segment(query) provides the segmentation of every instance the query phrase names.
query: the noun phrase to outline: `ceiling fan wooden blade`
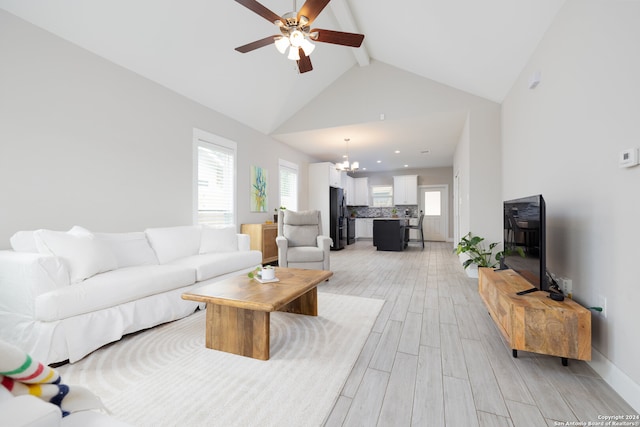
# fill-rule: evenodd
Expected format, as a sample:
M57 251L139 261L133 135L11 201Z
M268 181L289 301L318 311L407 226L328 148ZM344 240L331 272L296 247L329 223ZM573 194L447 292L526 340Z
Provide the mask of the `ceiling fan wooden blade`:
M269 36L264 38L250 43L239 47L235 48L235 50L241 53L247 53L254 50L274 43L274 39L279 36Z
M314 70L313 69L310 58L306 56L302 48L299 48L299 52L300 58L297 62L298 67L300 74L310 71Z
M335 44L353 47L360 47L363 41L365 36L362 34L350 33L330 30L318 29L313 29L311 32L311 38L315 41Z
M300 16L306 16L309 20L308 26L310 25L325 7L326 7L330 0L307 0L302 7L298 13L298 20L300 20Z
M285 23L282 18L258 2L254 0L234 0L272 23L276 21L280 21Z

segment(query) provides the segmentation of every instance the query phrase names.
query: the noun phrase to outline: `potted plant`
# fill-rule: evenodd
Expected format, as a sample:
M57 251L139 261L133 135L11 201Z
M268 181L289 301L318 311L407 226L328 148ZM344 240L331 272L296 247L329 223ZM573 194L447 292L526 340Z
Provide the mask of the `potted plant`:
M275 270L273 266L267 264L263 266L259 264L254 270L247 273L247 276L252 279L255 278L267 280L272 280L275 276Z
M280 208L275 208L274 211L274 222L277 223L278 221L278 209L282 210L286 210L286 207L282 206L278 207Z
M500 252L495 255L495 261L492 260L493 250L498 244L498 242L490 243L488 250L482 243L485 239L479 236L473 236L470 231L468 234L462 237L455 250L457 256L464 252L470 258L464 261L463 266L465 269L472 265L476 265L479 267L494 267L498 264Z
M396 207L393 207L391 211L392 215L392 218L396 218L398 217L397 213L398 211Z
M507 251L500 251L495 253L494 256L493 250L500 243L496 242L490 243L488 249L482 243L485 239L479 236L473 236L470 232L462 238L455 249L456 254L459 255L464 252L470 258L464 261L463 266L466 270L470 265L475 265L478 267L488 267L493 268L498 266L500 259L504 256ZM521 247L515 247L514 249L523 259L525 256L524 252Z

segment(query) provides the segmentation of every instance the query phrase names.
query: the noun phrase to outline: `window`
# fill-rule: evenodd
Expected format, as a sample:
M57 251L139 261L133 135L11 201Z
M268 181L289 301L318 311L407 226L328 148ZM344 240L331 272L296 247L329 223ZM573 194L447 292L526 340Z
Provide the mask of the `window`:
M425 215L430 216L441 216L441 191L426 191L424 194L424 211Z
M298 165L281 159L279 161L279 177L280 199L280 205L294 211L298 211Z
M372 186L372 201L374 207L393 207L393 186L382 185L384 186Z
M236 162L236 146L234 142L206 132L194 129L194 172L195 180L194 199L195 210L194 220L195 224L226 225L235 224Z

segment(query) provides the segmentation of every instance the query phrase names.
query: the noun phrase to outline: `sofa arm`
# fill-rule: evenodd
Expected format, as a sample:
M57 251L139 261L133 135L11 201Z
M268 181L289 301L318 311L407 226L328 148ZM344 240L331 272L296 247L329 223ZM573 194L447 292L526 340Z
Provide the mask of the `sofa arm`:
M35 300L38 295L69 285L69 273L63 261L56 256L33 253L17 252L6 250L0 252L0 311L4 311L25 314L33 317Z
M31 395L20 395L0 402L0 412L3 426L12 427L46 427L61 426L62 414L59 407L36 397Z
M319 248L321 248L324 254L323 263L323 270L330 270L330 249L333 242L331 238L327 236L317 236L317 244Z
M250 249L250 236L247 234L237 234L238 247L238 251L249 251Z
M331 245L333 242L331 238L327 236L325 236L319 235L321 236L317 236L317 246L325 252L330 250Z
M287 253L288 247L288 240L283 236L276 236L276 242L278 249L278 265L284 268L288 267Z

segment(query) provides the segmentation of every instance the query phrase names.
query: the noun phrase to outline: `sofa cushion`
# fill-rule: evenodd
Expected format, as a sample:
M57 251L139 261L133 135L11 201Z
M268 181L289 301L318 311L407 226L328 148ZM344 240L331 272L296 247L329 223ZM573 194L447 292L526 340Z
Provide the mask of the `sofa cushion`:
M310 246L317 246L317 238L319 230L317 225L299 225L295 226L284 224L283 227L283 234L285 238L287 238L289 247Z
M202 254L175 260L169 265L181 266L196 269L196 277L197 281L201 281L243 269L252 268L260 264L262 260L262 255L261 251L252 250L248 251L222 252L216 253Z
M289 247L309 246L317 246L317 240L316 238L319 234L319 218L318 211L314 210L297 212L286 209L283 213L283 221L282 232L284 237L287 238Z
M150 228L144 231L155 253L160 264L165 264L179 258L197 255L199 252L201 237L201 226L175 226L177 227L155 228Z
M295 225L318 225L319 221L319 215L317 210L300 211L284 210L283 221L284 224Z
M43 321L52 321L116 306L127 302L194 284L196 280L196 272L194 268L175 265L146 265L144 266L126 267L97 275L77 285L58 289L38 296L35 302L35 319Z
M38 245L36 243L35 232L38 230L30 230L26 231L17 231L10 239L10 244L12 249L17 252L22 252L39 253ZM73 226L67 233L79 236L82 235L91 236L91 232L84 228L79 226Z
M324 258L324 253L322 249L317 247L295 247L289 249L287 253L287 258L288 262L322 262Z
M115 257L104 243L95 239L89 235L76 235L69 232L64 232L48 230L37 230L34 234L37 248L40 253L54 255L60 257L65 263L69 271L71 284L78 283L96 274L108 271L117 268L117 262Z
M200 254L216 252L223 252L238 251L238 240L235 226L231 225L225 226L205 226L202 227L202 232L200 248Z
M107 244L117 261L118 268L141 265L155 265L159 263L155 253L151 247L144 232L130 232L128 233L94 233L95 238Z

